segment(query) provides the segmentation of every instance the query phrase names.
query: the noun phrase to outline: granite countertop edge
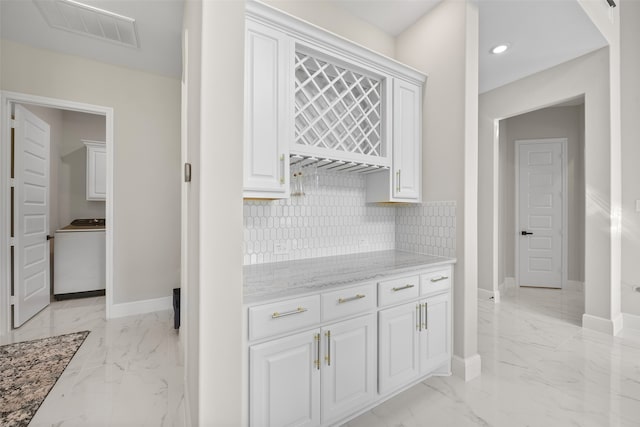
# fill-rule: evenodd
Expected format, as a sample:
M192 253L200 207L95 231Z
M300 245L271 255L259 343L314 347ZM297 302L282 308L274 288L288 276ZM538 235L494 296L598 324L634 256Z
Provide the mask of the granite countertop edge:
M243 304L247 306L267 303L294 297L299 297L320 292L325 292L370 281L376 281L392 276L456 263L457 259L453 258L393 250L391 251L380 251L340 256L336 256L244 266ZM400 258L401 266L385 265L393 262ZM298 272L299 268L306 268L310 271Z

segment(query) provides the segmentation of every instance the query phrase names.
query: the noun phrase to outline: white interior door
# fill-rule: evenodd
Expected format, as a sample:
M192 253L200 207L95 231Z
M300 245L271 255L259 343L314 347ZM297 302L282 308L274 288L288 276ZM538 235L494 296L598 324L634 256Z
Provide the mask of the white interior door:
M565 166L566 139L554 139L552 140L537 140L516 141L518 174L518 227L516 236L518 251L518 278L520 286L561 288L566 268L566 242L564 236L566 217L566 190Z
M49 242L47 238L49 230L49 206L50 128L48 124L20 105L15 105L15 146L14 151L15 173L14 206L14 260L13 264L14 280L14 297L13 326L19 327L49 304L50 298L50 253Z

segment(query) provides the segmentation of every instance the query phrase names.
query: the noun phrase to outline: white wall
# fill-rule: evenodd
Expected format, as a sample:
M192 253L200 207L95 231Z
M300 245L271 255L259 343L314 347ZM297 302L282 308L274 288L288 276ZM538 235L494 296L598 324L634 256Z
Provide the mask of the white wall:
M611 158L613 154L611 145L610 118L609 50L606 48L480 95L480 166L479 187L491 189L488 197L481 197L479 205L479 240L482 244L479 251L479 265L494 265L493 252L484 248L484 242L492 242L494 232L498 234L492 219L496 211L494 202L498 197L498 181L494 172L499 167L493 156L498 142L494 140L494 121L555 104L585 94L585 185L586 189L585 252L585 307L586 315L595 317L600 329L611 333L615 331L616 314L613 290L615 286L612 247L615 243L612 239L611 229L615 219L612 210L612 177L616 172L612 167ZM490 271L480 270L480 286L489 291L497 290L498 278L492 276Z
M428 74L423 103L423 200L428 201L456 201L456 256L454 295L454 353L458 361L464 361L463 372L457 371L462 376L468 379L481 372L477 350L477 243L476 236L477 170L478 30L478 12L476 3L450 0L443 2L396 38L396 59ZM455 370L459 364L454 363Z
M114 303L120 303L171 296L171 289L179 283L180 256L179 252L180 232L179 182L180 170L180 84L178 80L124 68L2 40L0 46L2 58L0 66L0 89L109 107L114 108L114 227Z
M640 169L638 165L640 154L640 51L637 46L640 39L640 2L624 0L621 5L621 52L622 110L622 210L623 221L622 244L622 311L640 316L640 293L634 291L633 287L640 286L640 213L636 212L635 200L640 200Z
M499 233L503 237L500 241L503 258L500 258L499 270L505 275L500 277L499 283L504 283L504 277L515 277L515 242L516 238L515 227L515 206L516 182L515 169L516 158L515 141L528 139L567 138L568 166L567 200L568 214L568 280L583 282L584 276L584 149L583 133L580 128L582 123L581 117L584 113L584 107L578 106L547 108L516 116L501 121L500 148L500 158L504 163L500 165L500 210L501 216Z
M374 51L393 58L395 53L395 38L387 34L378 28L354 16L344 9L337 6L326 0L309 0L305 1L281 0L266 0L265 3L336 34L356 43L360 44Z
M187 1L185 5L185 25L188 39L186 84L187 100L187 157L194 161L193 185L190 189L189 221L196 220L186 242L188 248L199 247L189 252L189 267L187 288L188 300L186 355L187 366L186 381L188 412L192 426L239 426L246 422L246 413L243 409L243 391L247 388L248 380L243 368L247 364L243 348L245 326L242 314L242 164L244 68L244 2L209 2ZM225 65L220 66L222 57Z

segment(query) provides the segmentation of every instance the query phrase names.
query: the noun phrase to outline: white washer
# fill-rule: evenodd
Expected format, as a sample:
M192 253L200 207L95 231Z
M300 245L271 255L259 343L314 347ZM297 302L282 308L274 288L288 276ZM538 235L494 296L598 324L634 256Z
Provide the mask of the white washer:
M54 248L54 295L101 290L105 289L106 280L105 265L105 229L96 229L70 230L60 229L55 233Z

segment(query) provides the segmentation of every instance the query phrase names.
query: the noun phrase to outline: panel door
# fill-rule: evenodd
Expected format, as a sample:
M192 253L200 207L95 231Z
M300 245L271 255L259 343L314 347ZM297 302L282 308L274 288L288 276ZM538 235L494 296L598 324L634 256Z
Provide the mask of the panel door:
M375 328L375 314L365 316L342 322L323 328L321 333L324 359L322 369L322 423L326 424L345 416L363 406L374 399L376 395L376 380L377 352Z
M421 374L425 375L451 360L451 344L450 339L451 335L450 312L450 295L447 293L427 299L421 302L422 312L422 330L420 338L420 366Z
M314 426L320 425L320 371L317 363L319 352L319 329L286 337L250 347L250 389L249 393L250 417L250 426L255 427Z
M291 95L293 81L290 76L291 42L286 35L268 27L252 21L247 21L245 45L245 123L243 173L244 183L244 198L284 198L289 196L289 170L288 147L293 136L291 128L293 99L289 99Z
M518 218L519 228L517 237L519 248L519 286L553 287L562 288L563 266L563 199L564 195L563 152L564 143L560 140L549 142L539 141L518 141Z
M379 394L386 394L418 377L419 373L419 327L418 316L420 307L418 303L409 303L404 305L380 311L378 315L379 353L378 380Z
M394 102L393 119L393 197L399 199L420 200L421 196L421 122L421 108L422 102L421 87L395 78L393 98Z
M50 142L50 128L48 124L20 105L15 105L15 149L14 153L15 165L14 212L16 220L14 227L15 244L14 249L14 262L15 300L13 316L14 327L20 326L48 305L50 300L50 245L47 237L49 232Z

